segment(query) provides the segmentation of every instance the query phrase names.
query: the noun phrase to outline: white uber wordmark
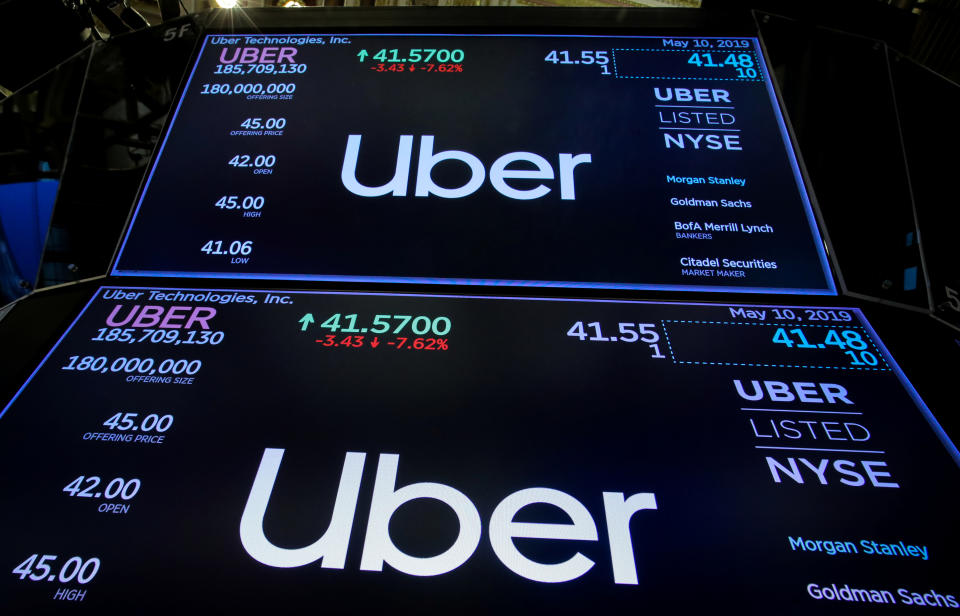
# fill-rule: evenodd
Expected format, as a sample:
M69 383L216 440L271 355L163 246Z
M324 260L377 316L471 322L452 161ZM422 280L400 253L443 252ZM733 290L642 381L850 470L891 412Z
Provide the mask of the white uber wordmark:
M433 576L449 572L465 563L478 547L482 534L480 515L472 501L460 491L444 484L423 482L396 488L399 454L380 454L361 559L360 570L381 571L384 563L403 573L420 576ZM582 503L570 495L550 488L535 487L518 491L504 498L493 511L489 523L489 539L494 552L501 562L514 573L531 580L551 583L566 582L580 577L593 567L594 562L579 551L562 563L541 563L526 557L516 547L514 540L518 538L577 541L599 541L595 520ZM357 506L366 453L346 452L330 523L319 539L309 545L294 549L275 546L265 535L263 521L285 450L267 448L264 452L239 525L241 542L250 556L266 565L286 568L302 566L320 560L322 568L343 569ZM449 548L437 556L417 557L405 553L394 544L389 532L389 523L394 513L407 502L423 498L438 500L454 511L459 523L457 537ZM621 492L603 492L603 501L614 580L618 584L637 584L638 580L629 521L637 511L657 509L654 493L638 493L626 498ZM514 519L520 510L532 504L547 504L562 510L571 520L570 524L518 522Z
M426 197L433 195L449 199L465 197L477 191L486 179L486 170L482 162L475 155L459 150L451 150L434 153L434 135L423 135L421 139L415 184L415 197ZM528 200L540 198L549 193L551 188L542 183L532 188L520 189L510 185L507 180L555 180L554 168L543 156L529 152L511 152L500 157L492 164L489 174L490 183L499 193L511 199ZM342 184L352 193L364 197L378 197L390 194L396 197L407 196L414 137L410 135L401 135L399 142L394 177L388 182L380 186L366 186L357 180L357 166L362 135L349 135L341 173ZM561 200L575 200L574 168L579 165L593 162L591 154L580 154L560 153L558 157ZM434 182L431 175L434 167L442 161L459 161L469 169L470 179L460 187L441 187ZM518 163L536 167L523 169L510 168Z

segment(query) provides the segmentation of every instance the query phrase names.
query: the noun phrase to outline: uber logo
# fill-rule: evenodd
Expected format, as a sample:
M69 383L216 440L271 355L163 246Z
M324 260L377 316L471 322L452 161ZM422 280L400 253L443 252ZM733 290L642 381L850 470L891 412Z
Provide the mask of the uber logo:
M444 484L425 482L395 487L400 455L380 453L361 559L360 570L382 571L384 563L403 573L419 576L434 576L452 571L467 561L478 547L482 533L481 518L473 502L462 492ZM514 573L531 580L551 583L566 582L580 577L593 567L594 562L579 552L561 563L542 563L525 557L514 545L515 538L574 541L598 541L597 527L593 517L583 504L571 495L555 489L536 487L521 490L507 496L495 508L489 519L489 542L498 559ZM257 561L273 567L299 567L320 560L323 568L343 569L358 500L366 453L346 452L330 524L313 544L294 549L278 547L266 538L263 527L264 517L284 453L284 449L265 449L241 518L240 536L243 547ZM440 554L428 557L411 556L398 549L390 536L389 525L393 514L406 503L421 498L437 499L451 509L458 519L459 529L453 544ZM620 492L603 492L604 513L615 584L638 584L630 527L630 519L637 511L657 509L654 493L639 493L626 497ZM520 510L532 504L547 504L561 509L571 520L569 524L522 522L513 520Z
M433 195L449 199L465 197L479 189L486 176L486 170L479 158L465 151L451 150L434 153L434 136L424 134L421 138L415 186L415 196L422 197ZM511 199L524 200L537 199L549 193L552 189L543 184L527 189L518 189L508 183L509 179L542 180L554 180L555 174L554 169L548 161L540 155L529 152L511 152L500 157L492 164L489 175L491 185L501 194ZM361 184L357 179L356 174L362 135L349 135L341 173L342 184L352 193L364 197L377 197L390 194L396 197L403 197L407 195L414 137L410 135L401 135L399 143L394 177L384 185L371 187ZM561 200L575 200L574 169L577 165L593 162L590 154L577 154L561 153L558 158ZM469 167L470 179L460 187L441 187L434 182L431 176L432 168L442 161L458 161ZM535 169L511 168L517 163L525 163L528 168L531 164Z

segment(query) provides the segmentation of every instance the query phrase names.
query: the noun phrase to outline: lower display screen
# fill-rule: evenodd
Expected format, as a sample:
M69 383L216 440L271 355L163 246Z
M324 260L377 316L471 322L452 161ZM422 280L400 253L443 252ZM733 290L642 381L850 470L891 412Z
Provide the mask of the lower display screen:
M857 309L299 292L104 288L100 290L1 415L0 484L5 503L0 514L0 593L6 606L24 611L127 609L145 614L189 607L237 612L306 611L488 613L494 609L540 613L629 610L665 613L722 610L754 614L858 612L868 608L960 607L960 536L956 522L959 455Z

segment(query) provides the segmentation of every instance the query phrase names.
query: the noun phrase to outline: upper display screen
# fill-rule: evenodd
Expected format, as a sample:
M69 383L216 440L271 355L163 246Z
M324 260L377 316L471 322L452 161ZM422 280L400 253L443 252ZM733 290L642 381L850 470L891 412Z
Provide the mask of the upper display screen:
M794 152L756 39L570 36L324 35L207 35L114 263L114 275L179 276L373 282L400 282L834 294L835 289Z

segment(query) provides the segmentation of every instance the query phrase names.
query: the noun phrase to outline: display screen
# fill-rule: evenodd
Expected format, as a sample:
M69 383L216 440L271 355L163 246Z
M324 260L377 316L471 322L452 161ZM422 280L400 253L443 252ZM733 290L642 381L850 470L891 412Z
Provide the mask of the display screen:
M113 274L369 282L398 282L833 294L835 290L813 213L758 42L756 38L460 35L233 34L206 35L115 260Z
M0 597L17 613L135 606L136 613L170 613L184 607L227 613L268 613L273 611L491 613L705 613L772 614L859 613L866 608L958 607L960 546L956 514L959 455L857 309L305 292L199 290L101 287L0 417L0 488L7 504L0 511Z

